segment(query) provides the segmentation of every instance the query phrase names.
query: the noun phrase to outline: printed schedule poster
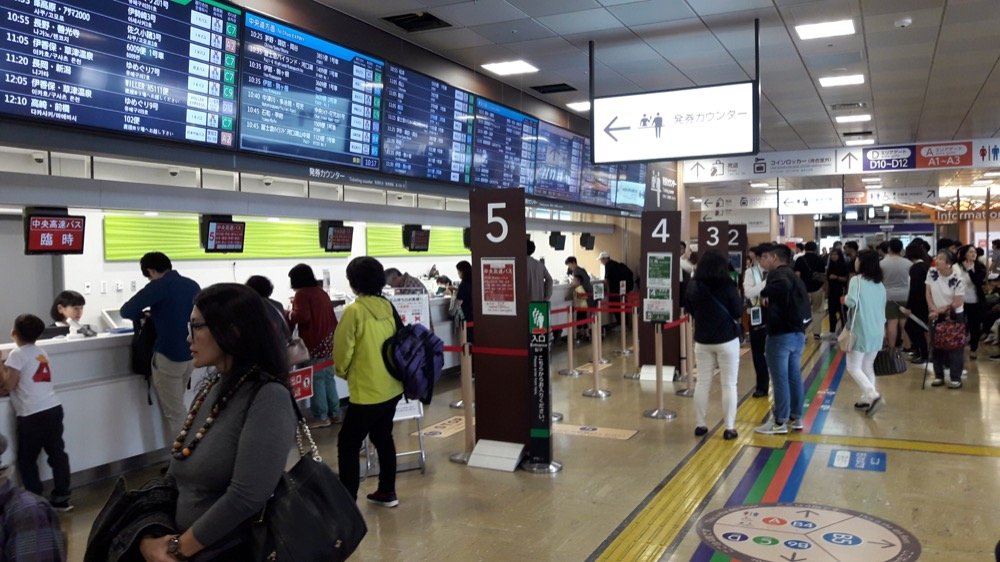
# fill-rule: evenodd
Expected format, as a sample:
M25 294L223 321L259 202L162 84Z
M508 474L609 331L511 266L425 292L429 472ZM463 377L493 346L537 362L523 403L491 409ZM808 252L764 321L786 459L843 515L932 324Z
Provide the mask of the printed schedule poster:
M0 113L149 137L231 148L236 146L239 60L242 10L217 0L192 0L184 2L160 0L6 0L0 3L0 86Z
M380 117L384 62L260 15L246 13L246 43L241 96L240 148L270 155L315 160L373 170L379 169Z
M481 263L482 314L496 316L516 316L515 263L514 258L482 258Z
M672 268L673 258L672 253L657 253L649 252L647 256L646 297L644 301L644 308L643 319L647 322L673 322Z

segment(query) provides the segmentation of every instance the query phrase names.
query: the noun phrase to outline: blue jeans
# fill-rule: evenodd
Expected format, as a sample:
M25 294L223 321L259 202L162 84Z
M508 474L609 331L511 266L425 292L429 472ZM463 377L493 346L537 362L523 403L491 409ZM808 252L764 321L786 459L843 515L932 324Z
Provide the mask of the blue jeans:
M341 414L340 401L334 377L334 370L332 366L325 369L313 372L313 395L311 399L310 408L315 419L324 420L340 416ZM314 365L326 359L313 359L309 361Z
M765 344L765 354L773 388L773 406L774 422L780 424L786 423L790 419L801 419L802 415L804 398L801 370L801 358L805 342L805 335L801 331L768 336Z

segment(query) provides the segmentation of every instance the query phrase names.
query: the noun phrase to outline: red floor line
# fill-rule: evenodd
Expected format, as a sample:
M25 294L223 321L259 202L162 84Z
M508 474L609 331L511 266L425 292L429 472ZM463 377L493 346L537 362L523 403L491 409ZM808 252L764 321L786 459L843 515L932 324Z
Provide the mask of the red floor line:
M780 497L782 492L797 461L802 449L803 443L799 442L791 442L785 455L763 497L761 503L776 503Z

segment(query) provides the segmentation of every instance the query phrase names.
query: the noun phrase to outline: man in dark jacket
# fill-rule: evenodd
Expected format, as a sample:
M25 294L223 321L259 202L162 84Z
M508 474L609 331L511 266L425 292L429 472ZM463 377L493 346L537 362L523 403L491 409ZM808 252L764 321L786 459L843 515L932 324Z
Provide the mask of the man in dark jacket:
M820 338L822 320L824 313L823 308L825 304L824 293L825 261L818 253L818 248L816 242L810 241L804 245L805 253L794 262L794 271L804 283L809 296L812 312L812 322L810 326L810 330L815 338Z
M767 272L767 283L760 296L764 299L767 335L765 346L765 354L773 388L773 417L754 430L759 433L770 434L787 434L790 429L803 430L802 418L804 397L801 370L801 358L805 342L804 323L796 319L794 291L804 298L807 289L789 265L792 251L785 245L772 245L762 248L760 264Z
M632 291L634 287L634 274L625 264L611 259L607 252L602 251L599 255L599 261L604 265L605 275L605 285L607 293L620 295L615 297L609 297L608 302L624 303L626 297L620 293L621 282L625 281L625 292L627 293ZM620 322L620 315L616 314L611 314L611 326L617 326Z
M183 425L187 412L183 397L193 370L188 340L188 326L195 296L200 290L198 283L174 271L169 257L160 252L149 252L140 259L141 273L151 281L120 308L121 317L135 321L142 318L144 310L148 308L156 329L156 338L152 363L152 385L156 391L163 418L167 443L171 442Z

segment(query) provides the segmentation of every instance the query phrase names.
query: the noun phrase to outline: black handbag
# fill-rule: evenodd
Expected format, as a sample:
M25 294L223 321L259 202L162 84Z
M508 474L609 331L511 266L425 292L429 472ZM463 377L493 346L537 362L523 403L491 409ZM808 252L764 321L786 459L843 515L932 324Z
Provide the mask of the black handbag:
M296 434L297 445L301 458L289 471L283 474L273 494L259 517L252 522L252 544L255 562L339 561L347 559L362 541L367 532L367 526L355 500L340 481L338 476L323 461L303 417L296 406L299 419Z
M875 374L879 376L900 374L907 371L908 367L898 348L884 349L878 352L875 359L873 367Z

